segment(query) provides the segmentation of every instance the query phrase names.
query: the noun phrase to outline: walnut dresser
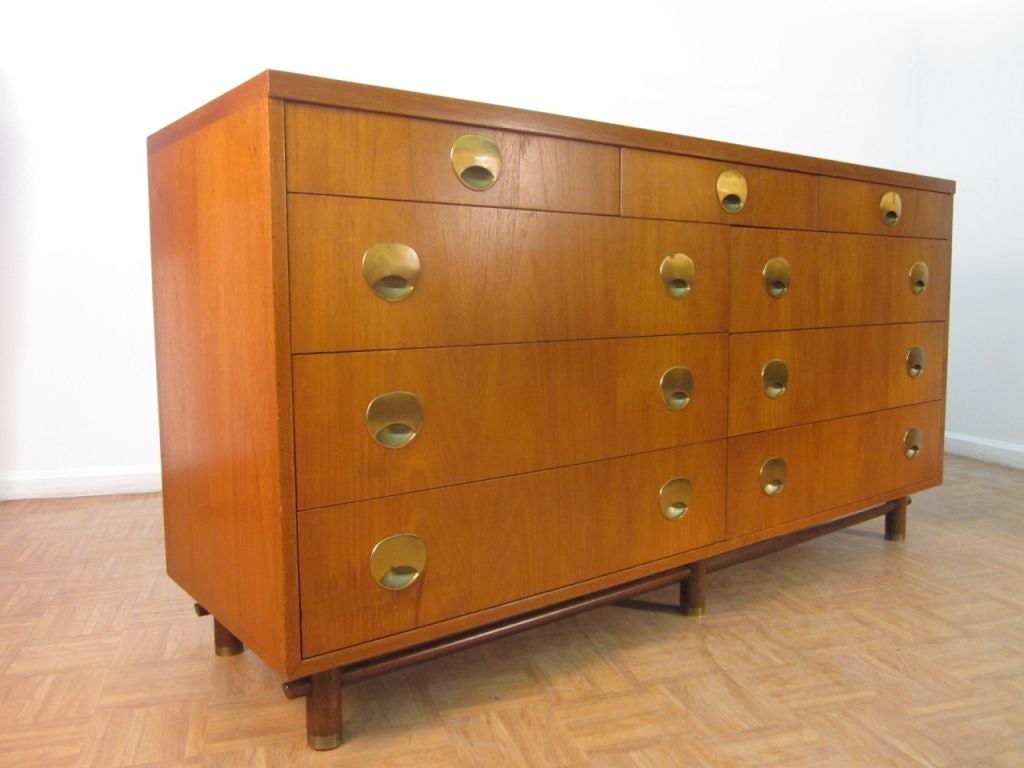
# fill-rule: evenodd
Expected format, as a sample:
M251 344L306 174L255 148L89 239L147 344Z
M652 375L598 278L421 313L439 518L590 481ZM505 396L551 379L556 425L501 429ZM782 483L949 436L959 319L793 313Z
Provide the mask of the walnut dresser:
M307 731L316 749L341 743L341 684L660 586L679 582L681 611L700 614L706 572L800 539L884 513L887 538L902 538L909 494L941 483L953 182L574 119L268 71L149 137L150 202L168 573L215 619L215 648L226 655L248 646L282 677L288 696L307 696Z

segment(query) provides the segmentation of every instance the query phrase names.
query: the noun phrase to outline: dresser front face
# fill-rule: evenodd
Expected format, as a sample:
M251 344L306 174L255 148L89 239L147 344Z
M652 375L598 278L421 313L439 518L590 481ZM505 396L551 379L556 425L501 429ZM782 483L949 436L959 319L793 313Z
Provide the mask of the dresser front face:
M287 671L305 673L373 657L688 563L941 483L952 197L939 182L880 172L723 146L710 155L688 154L674 138L611 127L559 124L549 132L512 110L421 111L415 99L392 109L383 96L347 106L273 97L269 101L270 136L263 155L269 164L265 245L281 256L272 273L277 385L288 400L275 410L282 442L283 525L244 533L281 550L296 569L286 581ZM198 216L232 217L235 198ZM240 388L236 411L261 394ZM278 483L264 473L248 483ZM743 162L722 160L735 149Z

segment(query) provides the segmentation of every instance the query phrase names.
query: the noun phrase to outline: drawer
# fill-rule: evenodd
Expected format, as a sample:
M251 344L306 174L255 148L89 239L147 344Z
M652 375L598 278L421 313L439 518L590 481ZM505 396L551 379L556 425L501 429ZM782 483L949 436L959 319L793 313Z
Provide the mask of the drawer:
M952 223L952 195L947 194L840 179L822 177L820 181L819 229L836 232L858 232L883 235L950 239Z
M295 425L297 489L300 508L308 508L508 475L665 448L724 437L726 417L726 336L709 335L462 347L297 356L294 360ZM667 382L669 401L676 407L685 401L672 399L675 391L689 391L690 401L678 410L669 410L660 385L665 372L681 365L692 371L692 384ZM378 443L367 424L371 401L376 401L373 422L383 441L397 445L410 434L416 435L401 447L390 448ZM406 394L378 399L387 393L413 393L418 404L408 405Z
M941 481L944 402L939 401L729 439L728 455L728 495L727 538L769 530L808 516L891 492L894 497L913 485ZM769 461L780 458L785 464L785 475L780 474ZM908 458L906 444L919 448L913 458ZM781 489L771 495L765 490L775 490L777 480L782 480ZM920 432L908 435L914 428Z
M940 399L944 392L946 340L946 323L924 323L730 335L729 412L729 435L736 435Z
M950 241L741 228L730 229L731 278L730 331L743 331L946 320L948 310L950 267ZM926 265L927 282L922 286L916 285L918 264Z
M289 227L293 352L309 352L698 333L725 330L728 304L728 232L722 227L571 214L393 202L292 194L289 199Z
M743 166L676 155L624 148L622 152L622 214L631 216L754 226L771 226L804 229L815 229L817 206L817 176L750 166ZM738 188L732 191L743 205L737 213L729 212L720 198L719 190L721 174L731 171L742 174L745 190ZM732 188L723 180L723 193Z
M298 524L303 655L307 657L447 619L680 553L721 540L724 528L725 490L725 442L700 445L322 509L300 512ZM382 588L371 571L371 555L378 543L395 535L413 533L420 541L406 540L414 557L425 553L425 561L390 563L398 568L384 579L391 587L402 586L418 569L421 575L402 590ZM674 477L691 481L667 488L665 502L687 503L681 518L669 520L662 514L661 488Z
M619 214L619 155L617 147L461 125L300 104L286 105L287 186L289 191L379 198L605 214ZM482 136L492 141L498 152L478 150L463 176L477 187L463 183L453 164L453 144L466 135ZM497 177L492 186L485 188L487 173Z

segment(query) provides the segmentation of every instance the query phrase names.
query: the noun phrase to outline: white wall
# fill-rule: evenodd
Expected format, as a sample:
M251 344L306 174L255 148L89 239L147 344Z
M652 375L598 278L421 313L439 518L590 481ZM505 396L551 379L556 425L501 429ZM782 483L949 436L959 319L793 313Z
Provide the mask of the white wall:
M1024 155L1019 145L1024 75L1024 11L1008 2L772 2L692 3L639 0L613 8L601 4L421 2L341 3L181 2L167 3L20 3L4 10L0 40L0 497L157 487L159 464L149 278L145 135L265 68L276 68L634 125L958 179L948 427L968 446L994 441L1002 458L1024 456L1024 356L1004 354L1024 337L1022 223L1014 208Z

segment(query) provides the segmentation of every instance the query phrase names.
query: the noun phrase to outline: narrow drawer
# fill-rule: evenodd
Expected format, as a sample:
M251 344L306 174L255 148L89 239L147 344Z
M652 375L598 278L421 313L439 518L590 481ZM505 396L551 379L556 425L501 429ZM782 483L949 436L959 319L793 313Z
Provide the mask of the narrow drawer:
M729 439L727 537L736 537L770 529L813 515L890 492L896 497L905 488L927 482L941 482L944 402L941 401Z
M298 500L302 509L490 478L677 446L724 437L726 417L726 336L706 335L310 355L294 357L295 429ZM668 375L663 393L662 376L679 366L690 369L692 382Z
M945 320L948 312L950 265L950 241L742 228L730 229L731 278L730 331L745 331ZM918 284L922 264L925 284Z
M817 176L749 166L742 166L670 154L623 148L622 155L622 215L690 221L701 221L740 225L814 229L817 221Z
M824 177L820 181L819 219L820 229L837 232L854 232L905 237L950 238L952 223L952 195L934 192Z
M619 160L618 147L494 130L485 127L461 125L300 104L286 105L287 184L289 191L475 205L608 214L619 214ZM482 136L493 145L470 147L463 154L455 144L462 136Z
M943 398L944 389L946 340L946 323L928 323L730 335L729 435L736 435L822 420Z
M728 234L725 227L597 216L302 195L289 196L289 238L293 351L311 352L697 333L725 330L728 301Z
M307 657L455 617L711 544L723 537L725 509L725 442L721 441L689 447L310 511L298 515L303 655ZM384 588L378 581L381 571L371 553L395 546L408 562L385 562ZM400 534L414 534L418 539L399 539L378 547L379 543ZM690 482L670 484L663 495L661 489L677 477Z

